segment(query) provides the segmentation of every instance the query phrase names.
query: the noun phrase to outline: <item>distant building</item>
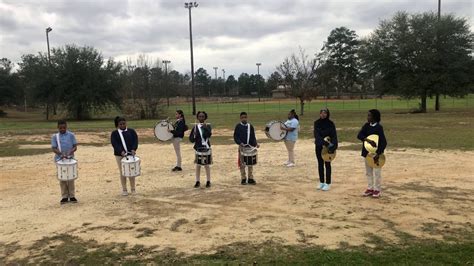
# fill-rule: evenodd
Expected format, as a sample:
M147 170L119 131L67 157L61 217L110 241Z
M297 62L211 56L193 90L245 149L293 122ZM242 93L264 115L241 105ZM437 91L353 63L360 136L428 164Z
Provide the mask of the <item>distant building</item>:
M287 86L283 85L278 85L277 89L273 90L272 91L272 98L276 99L287 98L286 92L287 90Z

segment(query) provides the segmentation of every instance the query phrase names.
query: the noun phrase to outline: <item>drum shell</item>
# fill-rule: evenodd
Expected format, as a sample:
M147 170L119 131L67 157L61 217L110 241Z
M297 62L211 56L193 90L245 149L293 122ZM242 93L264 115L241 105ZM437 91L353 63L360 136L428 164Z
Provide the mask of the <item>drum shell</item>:
M78 178L78 174L77 161L74 159L63 159L56 162L57 172L57 179L60 181L70 181L74 180Z
M205 149L207 150L203 150L195 151L195 164L202 165L211 165L212 163L212 150L210 149Z
M243 164L249 166L256 165L258 156L257 155L257 149L253 148L252 148L242 147L244 148L240 148L240 152L241 160Z
M125 177L136 177L141 175L141 161L139 157L135 156L130 156L130 155L123 158L122 158L121 162L122 174Z

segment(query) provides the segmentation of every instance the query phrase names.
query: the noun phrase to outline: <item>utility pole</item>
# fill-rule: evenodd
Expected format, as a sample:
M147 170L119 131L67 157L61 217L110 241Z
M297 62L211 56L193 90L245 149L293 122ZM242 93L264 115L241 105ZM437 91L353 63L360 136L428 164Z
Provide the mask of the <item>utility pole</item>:
M256 63L257 69L257 79L258 81L260 77L259 70L261 63ZM260 88L259 84L257 84L258 88L258 94L259 102L261 101Z
M194 69L193 48L192 27L192 21L191 10L193 7L195 8L199 7L197 2L186 2L185 5L185 9L186 7L189 11L189 23L190 43L190 49L191 69L191 78L192 98L192 105L193 115L196 115L196 105L195 94L195 90L194 85L195 87L194 74Z
M162 62L165 66L165 83L166 89L165 87L167 102L167 107L169 108L170 103L169 100L169 94L168 89L169 91L168 80L168 74L167 65L172 61L167 60L163 60Z

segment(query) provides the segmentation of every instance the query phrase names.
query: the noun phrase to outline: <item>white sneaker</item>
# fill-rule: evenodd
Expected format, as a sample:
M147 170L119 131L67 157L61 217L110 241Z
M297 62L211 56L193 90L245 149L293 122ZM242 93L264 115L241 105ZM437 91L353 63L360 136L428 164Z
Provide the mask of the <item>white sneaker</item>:
M330 184L324 184L323 188L321 189L324 191L329 191L330 189Z
M285 161L287 162L283 163L284 166L286 166L291 163L289 161Z
M317 190L319 190L323 189L326 184L324 183L320 183L318 187L317 186Z
M122 191L122 196L128 196L128 191Z
M290 163L285 166L289 167L295 167L295 163Z

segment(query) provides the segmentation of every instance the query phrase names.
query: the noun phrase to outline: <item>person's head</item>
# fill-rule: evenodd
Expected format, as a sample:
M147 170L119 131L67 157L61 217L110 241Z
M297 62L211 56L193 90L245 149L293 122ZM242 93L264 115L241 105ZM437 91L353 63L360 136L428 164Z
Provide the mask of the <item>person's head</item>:
M240 115L240 121L244 124L248 123L247 122L248 117L246 112L241 112Z
M64 120L59 120L57 124L58 130L61 134L62 134L66 133L67 129L67 122Z
M126 119L123 117L116 117L115 120L114 120L117 127L122 130L125 130L127 127Z
M288 114L288 119L292 119L294 118L298 120L299 120L299 119L298 115L297 115L295 110L293 108Z
M206 112L202 111L198 111L196 115L196 117L200 123L204 123L205 120L207 120L208 116Z
M320 118L323 119L329 119L330 115L329 109L328 108L324 108L320 110Z
M370 109L368 113L367 120L369 123L373 123L377 122L377 123L381 121L381 114L379 110L375 109Z
M184 112L181 110L177 110L175 115L176 119L184 119Z

